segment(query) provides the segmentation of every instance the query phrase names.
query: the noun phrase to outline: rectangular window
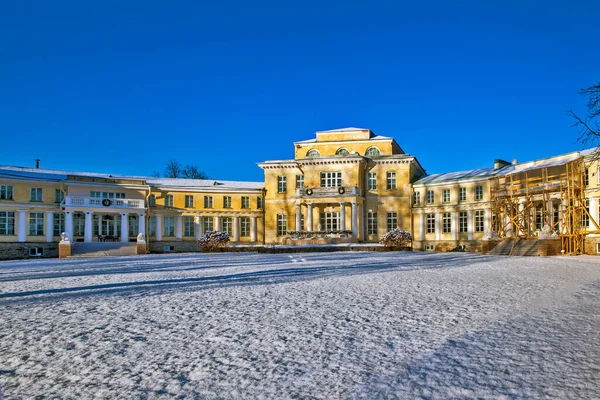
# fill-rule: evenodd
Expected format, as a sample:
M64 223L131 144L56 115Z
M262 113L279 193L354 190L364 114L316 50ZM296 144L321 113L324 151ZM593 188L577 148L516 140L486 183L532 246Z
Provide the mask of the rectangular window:
M589 199L585 198L587 199L584 199L583 204L588 213L584 212L582 218L582 227L588 227L590 224L590 222L588 214L590 212ZM539 219L540 221L539 223L540 227L537 227L538 225L538 219L537 214L538 216L538 210L541 214L541 210L536 208L536 229L541 229L541 215L540 215Z
M370 190L376 190L377 188L377 177L375 172L368 172L367 179L367 189Z
M193 195L185 195L185 208L193 208L194 206L194 199Z
M286 176L278 176L278 193L286 193L287 189L287 185Z
M13 186L11 185L0 185L0 200L13 200Z
M394 172L387 172L386 175L386 186L387 190L391 190L396 189L396 173Z
M442 215L442 232L445 233L451 233L451 213L447 212L444 212Z
M305 225L305 221L304 214L300 214L300 227L297 227L297 230L304 230Z
M150 216L148 220L148 235L154 237L156 236L156 216Z
M42 188L31 188L30 191L30 201L35 202L41 202L43 201L43 197Z
M97 198L105 198L114 199L112 198L124 199L125 197L125 193L105 192L91 191L90 193L90 197Z
M304 175L296 175L296 189L300 189L304 188Z
M53 236L60 236L62 232L66 231L65 230L65 217L64 213L56 213L54 214L53 227Z
M203 226L204 232L211 231L215 230L214 229L214 218L212 217L206 216L201 218L203 218Z
M29 235L34 236L39 236L44 234L44 212L30 212L29 215Z
M163 234L165 236L175 236L175 230L174 217L172 216L165 216L163 221L164 225Z
M459 201L466 201L466 188L464 187L460 187L459 190Z
M584 169L584 185L587 186L589 185L589 169L585 168L587 169Z
M387 232L389 232L393 230L398 228L398 221L397 212L389 212L387 213L386 224Z
M320 218L321 230L331 230L335 231L339 230L339 212L324 212L320 214Z
M377 235L378 231L377 212L368 212L367 215L367 234L370 235Z
M153 207L156 206L156 195L152 194L149 197L149 206Z
M435 214L433 213L429 213L427 214L426 215L426 232L429 233L435 233Z
M483 198L483 186L476 186L475 189L475 200L482 200Z
M431 204L434 203L434 191L432 190L428 190L426 193L426 200L427 204Z
M250 235L250 230L251 224L250 217L240 217L240 236L243 237L249 237Z
M262 197L257 197L257 209L263 209L264 207L264 198Z
M211 196L204 196L204 208L213 208L213 197Z
M195 224L194 217L192 216L185 216L183 217L184 231L184 236L191 237L195 236Z
M450 202L450 189L443 189L442 192L442 201L443 203L447 203Z
M75 213L74 216L74 236L84 236L85 222L85 217L83 213Z
M233 226L232 217L222 217L222 231L230 235L230 237L233 233Z
M484 232L484 211L482 210L476 210L475 213L475 232Z
M287 215L283 214L277 214L277 224L276 228L277 232L277 236L283 236L286 234L287 228Z
M459 214L459 232L462 233L466 233L468 230L468 215L466 211L461 211Z
M249 209L250 207L250 197L248 196L242 196L241 199L241 208L245 209Z
M232 208L232 200L231 196L223 196L223 208Z
M15 227L15 213L7 211L0 211L0 235L14 235Z
M54 202L57 203L62 203L62 202L64 199L64 193L63 191L59 189L55 189L55 197Z
M137 219L138 216L129 214L128 219L128 236L131 237L135 237L140 233L139 230L139 223Z
M165 197L165 207L173 207L174 203L174 199L173 195L169 194L168 193Z
M413 195L413 205L419 205L420 203L420 192L414 192Z
M338 187L342 186L342 173L340 172L321 172L320 175L320 186L323 187Z

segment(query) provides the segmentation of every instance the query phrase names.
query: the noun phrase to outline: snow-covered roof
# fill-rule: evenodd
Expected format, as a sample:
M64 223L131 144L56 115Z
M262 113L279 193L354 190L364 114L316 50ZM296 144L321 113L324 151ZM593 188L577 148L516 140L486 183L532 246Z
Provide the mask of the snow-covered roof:
M357 131L367 131L370 129L366 128L348 127L344 128L341 128L329 130L319 131L317 132L338 132Z
M379 135L375 135L368 139L356 139L356 141L361 141L386 140L390 140L394 138ZM317 139L313 137L313 139L304 140L302 141L297 141L293 143L296 144L317 143Z
M176 178L147 178L147 183L152 186L171 187L202 188L202 187L211 188L215 187L224 188L249 189L260 189L264 188L264 182L258 182L233 181L211 180L188 179Z
M510 166L495 170L492 168L487 168L470 170L454 172L435 174L428 175L414 182L415 185L450 181L483 178L489 178L499 173L504 174L510 173L509 169Z

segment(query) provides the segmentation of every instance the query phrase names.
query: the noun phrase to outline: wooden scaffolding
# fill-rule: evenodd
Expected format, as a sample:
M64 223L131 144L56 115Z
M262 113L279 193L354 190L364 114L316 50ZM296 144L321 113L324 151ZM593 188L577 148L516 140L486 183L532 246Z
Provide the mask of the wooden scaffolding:
M585 197L584 173L586 168L583 157L574 160L543 166L530 168L490 179L490 190L492 214L492 228L502 238L522 239L537 238L543 226L549 226L561 239L563 254L572 255L584 253L584 241L587 233L600 233L600 228L589 212Z

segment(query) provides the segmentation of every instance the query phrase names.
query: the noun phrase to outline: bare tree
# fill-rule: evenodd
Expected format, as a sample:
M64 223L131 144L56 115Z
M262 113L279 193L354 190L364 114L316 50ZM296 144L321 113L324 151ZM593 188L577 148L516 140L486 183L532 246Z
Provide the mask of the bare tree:
M162 175L165 178L176 178L199 179L208 179L207 174L201 171L198 166L194 165L188 164L183 167L181 163L174 159L169 159L165 167L164 171ZM161 173L157 170L153 170L152 176L156 178L161 178Z
M183 169L182 174L184 178L193 179L208 179L208 176L203 172L199 170L198 166L187 164Z
M571 116L575 120L574 127L579 127L580 135L577 140L586 146L591 146L591 147L600 145L600 81L595 84L580 90L579 94L585 97L587 101L587 115L580 117L572 110L567 110L567 115ZM600 156L600 149L596 151L596 157Z
M155 170L153 171L151 176L155 178L159 178L161 177L161 173L157 170Z
M181 165L177 160L173 159L169 159L165 168L164 173L164 177L167 178L178 178L182 177L182 167Z

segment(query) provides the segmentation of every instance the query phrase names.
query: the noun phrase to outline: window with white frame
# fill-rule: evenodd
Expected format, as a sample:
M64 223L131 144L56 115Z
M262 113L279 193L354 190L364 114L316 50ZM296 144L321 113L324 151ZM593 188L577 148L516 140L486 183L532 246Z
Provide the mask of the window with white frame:
M367 189L370 190L376 190L377 188L377 177L376 172L368 172L367 177Z
M389 232L393 230L398 228L398 217L397 212L387 212L386 222L386 226L387 232Z
M349 155L349 151L345 148L340 148L336 151L336 155L341 156L345 156Z
M378 233L378 229L377 212L368 211L367 216L367 234L370 235L377 235Z
M185 204L185 208L193 208L194 206L194 199L193 195L185 195L185 199L184 200Z
M62 202L64 199L64 193L63 191L59 189L55 189L55 197L54 202L57 203L62 203Z
M287 185L286 176L278 176L278 193L286 193L287 189Z
M442 192L442 201L443 203L447 203L450 202L450 189L443 189Z
M156 236L156 216L150 216L148 219L148 235L154 237Z
M462 202L462 201L466 201L466 188L464 187L460 187L459 190L459 196L458 200Z
M175 236L175 224L174 217L172 216L165 216L163 219L163 225L164 223L163 231L163 235L166 236Z
M223 208L232 208L232 200L231 196L223 196Z
M74 230L73 235L76 236L84 236L85 226L85 215L82 213L74 213L73 217L74 225Z
M184 230L183 235L187 237L191 237L195 236L195 224L194 217L192 216L184 216L183 219Z
M65 217L64 213L60 212L54 214L53 225L53 236L60 236L65 230Z
M211 216L204 216L203 219L203 226L204 232L213 231L214 231L214 218Z
M584 184L585 186L589 186L589 170L590 169L586 168L584 170Z
M459 212L459 231L460 233L464 233L468 232L468 214L466 211L463 211Z
M296 189L300 189L304 188L304 175L296 175Z
M10 211L0 211L0 235L15 235L15 213Z
M476 210L475 213L475 232L484 232L484 211L482 210Z
M230 237L233 233L233 218L231 217L222 217L222 231L230 235Z
M250 236L251 222L250 217L240 217L240 236L243 237L248 237Z
M339 230L339 212L324 212L320 214L320 222L322 230Z
M213 208L213 197L211 196L204 196L204 208Z
M388 171L386 174L386 188L387 190L391 190L396 189L396 172Z
M475 200L482 200L483 198L483 186L476 186L475 189Z
M139 223L137 219L139 217L136 215L131 215L131 213L128 217L128 236L131 237L135 237L140 233L139 230Z
M250 197L248 196L242 196L241 199L241 208L245 209L249 209L250 207Z
M320 175L320 186L323 187L338 187L342 186L342 173L340 172L321 172Z
M426 203L429 204L433 204L434 202L434 191L432 190L427 190L426 195Z
M173 207L174 203L174 199L173 195L169 194L168 193L165 197L165 207Z
M426 214L426 233L435 233L435 214L433 213L430 213Z
M304 214L300 214L300 226L295 228L297 229L295 230L304 230L305 225L305 221Z
M149 206L153 207L156 206L156 195L152 194L151 193L148 200Z
M120 199L124 199L125 197L125 193L123 192L107 192L91 191L90 193L90 197L97 198L107 198L111 199L115 198Z
M378 156L381 154L379 149L376 147L372 146L367 149L365 153L365 156Z
M277 214L277 218L276 231L277 236L283 236L286 234L287 228L287 215L285 214Z
M0 200L13 200L13 186L11 185L0 185Z
M264 198L259 196L258 198L257 196L257 209L263 209L264 207Z
M308 151L306 156L309 157L313 157L320 156L320 155L319 151L315 149L312 149Z
M42 202L43 200L43 192L42 188L31 188L30 191L30 201L35 202Z
M29 215L29 235L34 236L39 236L44 234L44 212L30 212Z
M445 233L451 233L451 213L447 212L444 212L442 215L442 232Z
M413 192L413 205L420 205L420 192Z

